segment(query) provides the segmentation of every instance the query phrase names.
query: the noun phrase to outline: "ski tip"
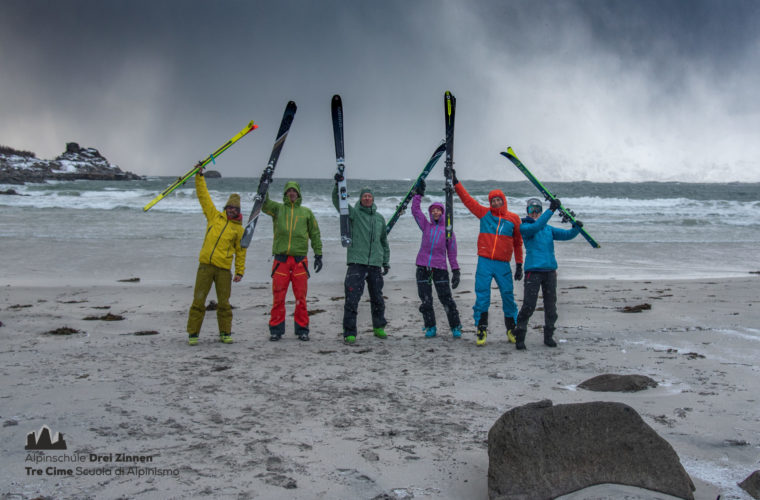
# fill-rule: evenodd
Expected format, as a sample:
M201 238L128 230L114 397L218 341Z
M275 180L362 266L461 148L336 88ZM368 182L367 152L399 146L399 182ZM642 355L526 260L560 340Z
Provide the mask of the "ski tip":
M511 147L508 147L506 152L499 153L509 159L512 158L517 159L517 157L514 151Z
M335 102L340 102L341 100L341 96L339 94L335 94L334 96L333 94L332 101Z

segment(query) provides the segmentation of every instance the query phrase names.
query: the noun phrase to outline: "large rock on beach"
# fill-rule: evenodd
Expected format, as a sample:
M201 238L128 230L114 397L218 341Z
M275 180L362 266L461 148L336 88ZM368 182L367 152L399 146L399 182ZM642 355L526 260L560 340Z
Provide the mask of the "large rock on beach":
M636 392L651 388L657 387L658 383L649 377L642 375L631 375L603 374L587 380L578 385L578 388L600 392Z
M755 499L760 500L760 470L755 471L743 481L740 483L738 485Z
M122 171L117 165L111 163L94 148L81 148L76 142L66 143L66 151L51 161L38 159L34 153L27 151L19 151L8 147L0 146L0 184L9 184L40 183L49 180L77 180L81 179L96 180L138 180L143 178L131 172Z
M694 486L673 448L650 427L642 419L634 409L622 403L610 402L598 402L558 405L554 406L549 399L512 409L500 417L491 428L488 435L489 468L488 473L489 499L550 499L598 484L611 483L638 487L687 499L693 499Z

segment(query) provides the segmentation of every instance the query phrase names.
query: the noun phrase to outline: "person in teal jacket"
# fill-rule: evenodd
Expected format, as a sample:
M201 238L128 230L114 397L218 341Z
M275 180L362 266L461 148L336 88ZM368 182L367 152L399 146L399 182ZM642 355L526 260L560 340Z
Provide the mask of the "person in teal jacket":
M374 335L382 339L388 337L384 329L387 324L384 314L385 310L383 295L383 276L389 272L390 249L388 244L385 219L377 211L372 190L365 186L360 193L360 199L353 207L349 206L349 216L351 227L352 241L347 250L347 270L344 282L345 296L343 327L344 341L348 344L355 343L357 334L356 319L358 307L366 282L370 297L372 319ZM337 184L341 179L340 174L335 174L336 183L332 193L333 204L339 211L338 189Z
M520 230L526 250L523 303L518 315L515 328L516 350L526 350L525 341L528 322L536 307L539 290L543 288L544 314L544 345L554 347L558 346L553 338L557 316L556 302L557 263L554 251L554 241L574 239L578 234L583 222L577 221L577 225L568 230L557 228L546 224L561 204L559 199L552 200L548 211L542 215L543 207L541 201L533 197L527 201L527 217L522 219Z

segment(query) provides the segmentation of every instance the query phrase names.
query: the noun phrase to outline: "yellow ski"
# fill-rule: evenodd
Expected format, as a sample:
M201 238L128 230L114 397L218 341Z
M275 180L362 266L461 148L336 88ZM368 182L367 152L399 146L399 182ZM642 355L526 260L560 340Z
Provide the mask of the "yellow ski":
M199 162L189 171L174 182L158 195L143 208L144 211L147 211L160 201L185 183L201 169L213 161L236 142L251 131L259 127L252 121L239 132L218 149L211 154L204 160Z

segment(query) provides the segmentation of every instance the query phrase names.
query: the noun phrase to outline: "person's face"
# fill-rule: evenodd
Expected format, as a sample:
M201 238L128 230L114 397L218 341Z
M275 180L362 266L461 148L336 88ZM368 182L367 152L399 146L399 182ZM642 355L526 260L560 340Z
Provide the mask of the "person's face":
M438 221L443 213L440 207L435 207L431 208L430 212L432 217L434 221Z
M297 199L299 195L298 196L298 191L294 188L289 188L285 193L291 203L294 203Z
M233 219L237 218L240 214L240 209L237 207L227 206L226 208L225 206L225 211L228 218L229 219Z
M496 209L497 209L501 208L504 204L503 200L498 196L496 196L490 200L490 204L491 208Z
M374 201L374 196L370 193L364 193L361 197L361 205L365 207L371 207Z
M527 215L531 218L535 220L539 218L541 216L542 210L537 206L531 206Z

